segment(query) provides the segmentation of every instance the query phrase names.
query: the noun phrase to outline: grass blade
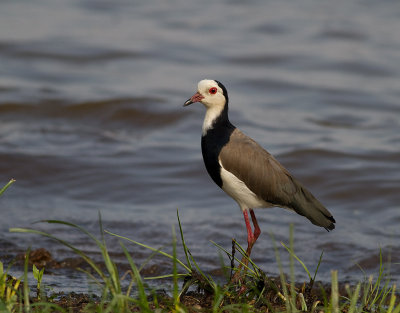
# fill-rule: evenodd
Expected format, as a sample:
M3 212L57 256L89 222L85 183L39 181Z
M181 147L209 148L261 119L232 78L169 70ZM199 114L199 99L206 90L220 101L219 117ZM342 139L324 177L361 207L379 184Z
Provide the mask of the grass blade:
M356 312L360 293L361 286L360 282L359 284L357 284L356 288L353 294L351 295L350 289L349 287L345 288L348 289L347 291L350 297L350 304L348 309L348 313L352 313Z
M121 243L120 244L129 263L133 273L134 279L136 283L138 291L139 299L138 304L142 312L151 312L147 298L145 291L144 285L140 274L129 253L121 241Z
M124 236L118 235L109 231L105 230L105 232L109 234L118 238L123 239L135 244L143 247L150 250L158 253L172 260L175 258L171 255L165 252L160 250L138 242ZM178 259L176 259L177 263L181 265L188 273L191 273L191 269Z
M322 259L324 252L322 249L319 259L314 275L312 279L312 282L315 282L315 279L320 266L322 262Z
M173 242L173 259L172 257L173 265L173 298L175 310L179 312L180 308L179 290L178 283L177 261L176 252L176 236L175 229L176 228L172 227Z
M37 234L46 237L50 238L60 243L69 248L84 259L96 272L96 273L100 275L105 282L107 279L104 274L98 266L84 253L67 242L63 240L53 236L45 232L32 229L16 228L10 228L9 231L11 232L28 233Z
M211 240L209 241L216 246L216 247L225 252L228 256L232 257L232 254L224 248L218 244ZM236 257L234 257L235 260L244 267L248 270L253 274L256 275L257 273L252 269L247 266L243 263ZM241 248L237 243L236 241L236 245L237 245ZM252 262L251 260L248 261Z
M306 272L311 282L312 278L312 277L308 269L304 263L293 251L292 249L288 247L282 242L281 241L281 245L289 252L290 256L294 257L302 266Z
M15 179L11 179L1 190L0 188L0 197L6 190L6 188L7 190L9 186L15 182Z
M192 270L192 266L190 262L189 255L190 252L189 252L184 239L183 232L181 224L179 215L179 211L177 209L177 216L179 228L182 242L182 244L186 258L188 267Z
M173 278L174 275L172 274L165 274L167 275L163 275L151 277L145 277L142 279L147 280L154 280L158 279ZM177 276L180 277L184 278L187 277L188 274L182 274L178 273Z
M290 224L289 231L289 240L290 250L293 251L290 255L289 261L290 263L290 288L291 302L293 306L293 311L297 311L296 306L296 300L295 281L294 264L294 243L293 228L293 224Z
M96 237L84 228L83 227L73 223L63 221L55 220L42 220L38 222L45 222L51 224L57 224L64 225L75 228L79 230L85 234L90 238L99 246L103 245L102 244Z
M339 313L340 311L339 304L339 300L338 281L338 272L336 271L332 271L331 274L331 297L332 313Z
M271 237L273 241L273 246L274 246L276 262L277 262L279 270L281 283L284 294L285 295L282 295L278 292L278 296L280 294L280 297L284 300L287 313L288 312L292 312L292 306L290 302L287 288L286 283L285 275L284 274L279 252L274 236L271 233Z
M30 249L29 247L25 255L24 268L24 280L23 284L24 298L24 306L25 312L29 313L30 311L30 303L29 296L30 292L28 282L28 267L29 261Z

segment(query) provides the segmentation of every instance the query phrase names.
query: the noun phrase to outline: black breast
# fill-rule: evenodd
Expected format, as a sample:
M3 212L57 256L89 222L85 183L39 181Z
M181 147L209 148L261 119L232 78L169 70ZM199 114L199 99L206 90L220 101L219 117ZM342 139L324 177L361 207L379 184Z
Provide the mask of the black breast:
M202 138L201 143L203 159L207 170L209 174L216 184L220 187L222 187L222 180L220 174L220 165L218 159L219 154L221 150L229 141L231 135L235 128L232 124L228 123L215 123L213 128L209 129L206 134Z

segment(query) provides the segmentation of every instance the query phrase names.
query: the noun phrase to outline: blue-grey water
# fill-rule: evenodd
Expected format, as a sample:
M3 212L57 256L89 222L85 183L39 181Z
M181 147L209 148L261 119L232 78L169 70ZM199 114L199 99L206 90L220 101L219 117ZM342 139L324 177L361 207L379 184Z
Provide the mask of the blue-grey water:
M13 177L17 180L0 199L0 259L8 261L29 247L48 249L57 260L73 256L67 248L43 237L9 232L10 227L30 227L48 231L93 254L96 247L83 235L67 227L30 223L45 219L55 219L78 223L98 235L98 214L100 210L105 229L151 246L169 249L178 208L187 244L200 266L211 273L220 267L217 249L211 240L230 250L232 237L246 245L246 232L242 214L236 203L215 186L205 171L200 150L201 128L204 110L200 103L183 109L182 105L196 90L197 82L204 78L218 79L229 89L231 121L267 149L319 198L334 215L338 227L329 233L297 215L279 208L255 211L263 232L252 252L255 261L266 273L278 274L271 233L277 242L288 242L289 224L294 224L296 254L314 271L323 249L323 261L317 279L329 282L331 270L337 269L341 280L355 282L378 272L380 248L391 263L390 270L393 281L400 281L400 6L398 1L341 0L337 1L207 1L49 0L21 1L7 0L0 3L0 186ZM45 283L56 289L86 290L87 285L76 271L52 270L52 275L45 275ZM123 268L127 263L115 238L106 236L116 260ZM140 265L151 253L128 244L135 262ZM171 264L166 260L153 261L157 274L171 273ZM306 274L298 267L298 280L306 279ZM282 251L283 262L287 265L287 255Z

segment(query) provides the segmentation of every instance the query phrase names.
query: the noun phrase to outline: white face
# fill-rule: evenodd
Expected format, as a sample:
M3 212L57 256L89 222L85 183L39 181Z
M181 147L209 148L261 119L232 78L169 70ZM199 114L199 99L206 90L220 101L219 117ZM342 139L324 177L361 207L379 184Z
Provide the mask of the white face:
M203 124L203 136L205 136L209 129L213 127L214 121L220 116L224 109L227 101L225 97L223 89L221 88L215 80L206 80L199 81L197 92L189 99L184 103L184 106L187 106L193 103L200 102L207 108Z
M198 92L201 96L205 97L199 101L204 104L207 108L223 108L226 100L222 90L214 80L208 80L207 79L200 81L198 84Z

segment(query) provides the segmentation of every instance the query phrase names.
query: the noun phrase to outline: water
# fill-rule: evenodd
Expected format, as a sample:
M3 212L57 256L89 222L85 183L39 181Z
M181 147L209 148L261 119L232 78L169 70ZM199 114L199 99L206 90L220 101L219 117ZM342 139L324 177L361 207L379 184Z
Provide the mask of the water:
M248 1L244 3L234 1L206 2L174 0L168 1L95 1L39 0L33 1L2 1L0 12L0 180L3 185L11 178L18 180L0 200L1 255L6 261L29 247L46 247L58 261L72 255L67 249L52 241L39 237L8 232L9 227L33 227L51 232L92 253L96 250L85 236L58 225L30 224L42 219L58 219L77 223L98 234L98 211L101 211L105 229L155 247L171 244L171 225L177 225L176 212L178 207L187 243L202 268L211 272L219 268L218 251L209 241L214 241L229 250L232 236L245 246L246 232L242 215L236 204L213 184L206 172L201 158L200 137L204 109L199 103L183 109L182 104L195 92L198 81L204 78L219 79L229 90L231 121L272 153L329 208L337 222L337 228L329 233L314 226L303 218L279 208L255 211L263 232L251 254L266 273L278 274L270 232L279 241L288 242L288 224L295 223L295 252L313 270L323 249L324 256L318 279L329 282L331 269L338 269L341 280L354 281L364 278L356 263L368 273L377 273L379 248L392 261L391 274L394 281L400 280L400 228L400 88L400 7L396 0L377 4L371 1ZM54 288L79 290L87 288L80 276L54 270L45 280ZM127 266L116 239L110 237L111 250L121 267ZM145 260L150 252L129 246L138 265ZM167 261L152 261L157 273L170 273L171 267ZM299 267L299 281L306 277Z

